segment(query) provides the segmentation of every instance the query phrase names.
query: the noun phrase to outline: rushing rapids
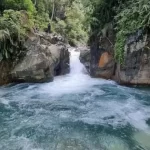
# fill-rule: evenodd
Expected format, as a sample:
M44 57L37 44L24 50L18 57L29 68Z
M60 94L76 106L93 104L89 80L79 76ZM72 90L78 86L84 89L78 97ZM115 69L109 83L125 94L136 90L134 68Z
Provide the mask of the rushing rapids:
M22 84L5 86L0 88L0 150L150 150L150 94L148 89L139 89L124 87L120 86L113 82L100 79L95 79L90 77L86 74L83 66L79 60L79 53L71 49L71 71L68 75L56 77L53 82L42 84Z

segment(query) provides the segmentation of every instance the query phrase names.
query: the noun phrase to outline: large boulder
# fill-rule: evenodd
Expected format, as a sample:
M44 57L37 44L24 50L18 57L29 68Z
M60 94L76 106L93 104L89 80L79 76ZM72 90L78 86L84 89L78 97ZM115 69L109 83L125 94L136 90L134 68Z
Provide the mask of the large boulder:
M85 67L89 74L90 72L90 59L91 61L90 49L87 48L85 49L80 50L80 58L79 56L80 61Z
M12 81L27 82L43 82L52 81L55 75L60 75L65 74L69 72L69 54L68 50L64 44L62 39L61 36L59 36L48 34L42 33L44 34L37 34L32 36L26 41L24 45L28 51L26 55L14 68L11 72Z
M124 49L124 61L122 65L114 61L114 54L115 36L114 32L110 30L109 31L105 37L99 37L95 34L91 39L91 47L90 52L88 51L81 52L80 60L86 67L89 71L91 76L96 77L98 77L106 79L112 79L116 81L120 84L129 85L150 85L150 30L148 29L143 30L141 29L127 37Z
M11 82L11 80L10 73L9 75L11 68L12 70L12 64L13 66L12 62L8 61L2 61L1 59L0 64L0 85L2 85L7 84Z
M124 65L117 65L116 75L116 79L120 84L133 85L150 85L150 32L145 30L139 30L139 31L129 36L126 42L125 48L124 51Z
M106 79L112 79L112 78L114 74L115 64L115 60L114 62L113 56L106 51L107 52L103 52L100 57L97 71L96 72L96 76Z
M87 50L81 51L80 58L81 64L82 62L92 77L97 77L107 79L112 79L112 78L114 75L115 66L115 62L113 58L113 48L114 38L114 34L111 33L113 32L110 32L111 34L106 35L109 37L102 37L100 38L96 35L91 36L91 38L90 42L91 46L90 50ZM100 40L101 38L101 42Z
M23 57L16 63L12 63L8 61L5 61L1 60L0 63L0 67L1 71L0 76L0 85L1 85L13 82L38 82L45 82L52 81L55 75L63 75L69 73L70 69L69 65L70 61L69 56L69 52L66 46L64 39L60 36L52 34L40 33L36 33L38 34L30 34L29 37L24 44L25 50L26 48L26 53L24 57Z

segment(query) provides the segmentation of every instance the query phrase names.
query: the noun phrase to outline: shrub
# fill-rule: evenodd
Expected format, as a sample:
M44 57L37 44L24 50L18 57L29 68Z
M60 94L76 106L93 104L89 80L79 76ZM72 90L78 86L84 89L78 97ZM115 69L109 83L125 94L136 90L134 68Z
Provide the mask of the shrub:
M31 22L28 20L24 20L26 21L22 20L26 17L27 13L19 11L10 10L6 10L3 15L4 16L0 17L0 52L2 55L3 59L12 59L18 56L20 56L19 55L23 48L23 42L27 36L27 30L29 30L30 24Z

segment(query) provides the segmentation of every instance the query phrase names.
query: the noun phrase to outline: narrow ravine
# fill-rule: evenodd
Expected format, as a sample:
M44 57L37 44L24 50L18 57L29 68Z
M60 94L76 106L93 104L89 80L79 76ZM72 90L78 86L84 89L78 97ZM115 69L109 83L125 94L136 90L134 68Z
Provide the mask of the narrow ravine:
M39 84L22 84L5 86L0 88L0 150L150 150L150 92L146 89L142 89L130 88L117 85L115 82L92 78L87 75L83 66L79 60L79 52L71 49L71 71L68 75L56 77L54 82Z

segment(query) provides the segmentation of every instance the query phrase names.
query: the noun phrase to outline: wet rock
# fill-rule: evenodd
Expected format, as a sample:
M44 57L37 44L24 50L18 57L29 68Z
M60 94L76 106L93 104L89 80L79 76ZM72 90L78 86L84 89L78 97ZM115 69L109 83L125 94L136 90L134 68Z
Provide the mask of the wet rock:
M0 61L0 85L2 85L7 84L11 82L11 78L9 74L11 69L12 69L12 63L7 61Z
M24 44L25 49L26 47L26 52L25 56L20 59L16 64L12 66L7 69L7 73L4 74L0 73L0 80L4 80L5 77L8 81L9 82L0 83L3 84L13 82L43 82L52 81L55 75L62 75L68 73L70 69L69 65L70 61L69 56L69 52L64 42L64 39L59 35L50 34L42 33L37 33L35 34L31 34L27 40ZM5 67L3 67L3 72L5 69Z
M117 81L121 84L132 85L150 85L150 45L150 36L149 31L145 31L139 30L139 31L129 36L126 42L124 53L124 65L117 65L117 69L116 73L117 77Z
M114 36L115 35L111 34L107 37L101 38L101 40L100 42L99 38L100 39L97 35L93 35L91 38L91 46L90 50L81 51L80 59L81 63L83 63L86 68L92 77L97 77L107 79L111 79L114 74L115 66L115 62L113 58L113 50Z
M38 34L35 36L31 37L27 40L25 44L24 44L28 51L26 55L21 62L17 64L11 72L12 79L13 81L32 82L41 82L52 81L54 76L56 75L60 75L65 74L69 72L69 53L66 47L63 43L58 43L63 41L61 37L54 36L54 37L50 34Z
M124 49L124 63L125 64L121 65L114 60L114 52L115 38L115 34L113 30L109 30L106 36L104 37L100 37L96 35L92 35L90 41L91 49L90 47L90 52L81 52L80 59L80 60L85 66L92 77L95 77L107 79L112 79L116 81L121 84L128 85L150 85L150 32L148 29L143 30L139 29L138 31L128 36Z
M80 57L79 58L81 63L84 64L85 67L89 74L90 72L90 59L91 61L90 49L84 49L86 50L81 50L80 53Z
M54 74L54 69L55 65L57 65L59 57L59 51L56 46L53 45L48 47L47 47L39 45L37 46L35 46L33 50L31 46L31 48L28 52L26 56L24 58L11 72L12 79L13 81L32 82L40 82L49 81L53 80ZM51 53L54 52L56 53Z
M98 76L102 78L109 79L113 78L111 77L113 76L115 63L112 54L111 56L108 52L104 52L100 57L99 62L98 69L96 73L97 73L96 76Z

